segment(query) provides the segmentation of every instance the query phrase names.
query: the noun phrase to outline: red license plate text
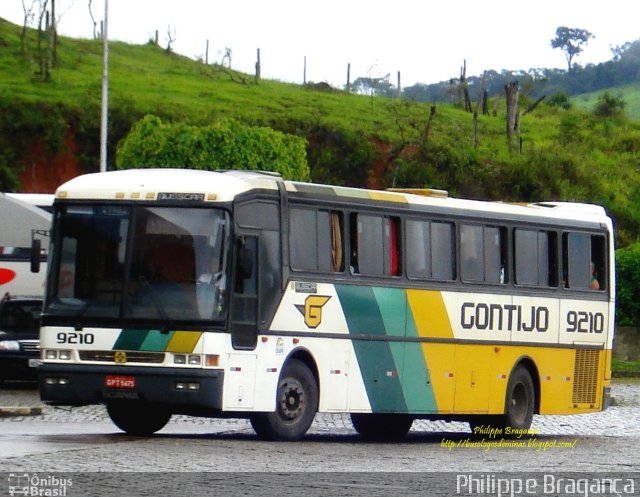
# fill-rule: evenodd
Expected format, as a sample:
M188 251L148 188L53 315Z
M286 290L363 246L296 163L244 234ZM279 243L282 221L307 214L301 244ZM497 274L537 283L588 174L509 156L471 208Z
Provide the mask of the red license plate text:
M108 388L134 389L136 385L136 381L135 377L131 376L109 375L105 377L105 386Z

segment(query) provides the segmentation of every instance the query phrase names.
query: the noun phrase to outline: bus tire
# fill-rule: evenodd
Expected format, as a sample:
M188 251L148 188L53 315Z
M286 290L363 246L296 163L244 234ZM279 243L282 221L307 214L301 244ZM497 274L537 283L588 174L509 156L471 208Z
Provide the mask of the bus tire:
M112 421L116 426L129 435L148 436L160 430L167 424L171 417L171 413L166 410L156 406L145 404L115 403L107 404L107 412Z
M253 414L250 418L251 425L258 436L263 439L279 441L293 441L301 439L306 433L313 421L318 407L319 397L316 379L308 367L302 362L296 359L291 359L284 367L278 383L276 398L276 408L274 412Z
M522 365L518 365L510 376L507 386L505 401L505 410L501 422L503 428L509 428L512 430L528 430L532 422L535 406L535 391L533 381L530 373L526 367Z
M410 429L414 420L411 416L403 414L384 414L362 413L352 413L351 418L352 424L355 429L364 439L384 441L398 440L404 438Z

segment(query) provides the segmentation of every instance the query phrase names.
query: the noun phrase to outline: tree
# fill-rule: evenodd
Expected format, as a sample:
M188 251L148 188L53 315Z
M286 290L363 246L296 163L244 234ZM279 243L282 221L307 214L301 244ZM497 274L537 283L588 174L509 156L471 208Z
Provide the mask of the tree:
M172 29L170 25L167 28L167 32L166 37L167 45L166 52L170 53L171 51L172 53L172 45L176 40L176 32L175 28Z
M91 18L93 25L93 37L94 39L98 39L97 27L97 23L94 17L92 9L92 0L88 0L88 4L89 14Z
M388 74L383 77L360 77L355 80L352 87L356 92L363 94L369 94L372 96L392 96L393 92L392 90L393 86L390 82L390 74Z
M36 7L37 0L22 0L22 5L24 14L23 23L20 39L21 39L21 47L23 54L26 50L26 41L27 29L28 25L33 19L35 15L34 11Z
M126 138L119 144L116 156L116 168L121 169L136 167L183 167L206 170L229 169L262 170L279 172L286 179L307 181L310 175L306 154L306 140L265 127L252 127L231 119L223 119L211 125L202 127L192 126L182 123L164 123L159 117L148 115L133 126Z
M38 76L48 83L50 76L49 68L50 62L48 56L50 50L44 50L43 45L44 36L43 23L46 17L48 21L48 13L47 8L48 4L48 0L42 0L40 4L40 10L38 16L38 39L37 43L38 59L38 63L39 69ZM49 29L48 22L47 23L46 29Z
M596 37L592 33L586 30L577 28L570 28L563 26L559 26L556 31L556 37L550 41L552 48L560 48L565 54L568 65L568 71L571 72L573 58L580 54L583 50L583 45L587 44L589 40Z
M616 270L617 286L616 319L619 325L624 326L637 326L640 322L640 244L637 243L623 249L616 250Z

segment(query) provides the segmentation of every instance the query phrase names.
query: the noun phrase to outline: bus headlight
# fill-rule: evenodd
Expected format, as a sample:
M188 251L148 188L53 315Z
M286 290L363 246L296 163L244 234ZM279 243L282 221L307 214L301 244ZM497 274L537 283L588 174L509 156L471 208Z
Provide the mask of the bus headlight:
M61 360L71 360L71 354L72 356L71 350L60 350L58 354L58 358Z
M72 359L72 351L66 349L62 350L52 349L47 349L43 351L43 358L46 360L59 360L68 361Z
M200 355L194 354L174 354L173 359L173 363L178 365L182 365L199 366L202 364L202 359Z

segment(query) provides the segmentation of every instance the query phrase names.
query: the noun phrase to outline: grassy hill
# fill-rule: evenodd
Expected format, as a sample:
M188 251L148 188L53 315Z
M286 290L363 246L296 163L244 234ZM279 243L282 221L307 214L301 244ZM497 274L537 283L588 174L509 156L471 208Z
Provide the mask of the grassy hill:
M598 99L603 93L607 91L612 95L618 97L622 97L626 104L625 111L629 118L636 120L640 120L640 83L636 84L630 84L579 95L572 98L572 102L577 106L583 109L588 110L593 109Z
M501 99L493 116L494 102L490 102L490 115L479 115L475 137L473 115L456 106L439 104L434 109L429 105L405 100L349 94L320 84L303 86L263 80L256 82L252 75L236 73L215 65L206 65L169 52L155 45L132 45L116 42L110 44L110 165L118 142L124 138L134 122L151 112L165 120L204 126L226 116L253 125L267 126L307 139L307 156L313 181L347 185L376 187L403 186L444 188L459 196L511 201L570 200L593 202L605 205L617 220L620 243L636 240L640 227L640 124L623 116L605 119L597 118L589 111L578 109L564 110L542 104L520 118L520 132L510 151L505 136L505 99ZM0 19L0 188L4 190L37 188L29 181L48 176L51 189L68 174L97 170L102 63L101 41L59 38L58 59L48 81L40 74L36 32L29 30L24 50L20 41L20 27Z
M316 91L296 85L264 80L256 84L253 76L230 71L218 66L206 65L167 51L155 45L130 45L120 42L110 42L110 101L117 106L125 101L141 114L152 112L196 122L204 122L222 115L260 124L272 122L302 122L307 124L321 121L330 125L345 126L357 121L363 132L384 135L389 131L379 126L388 117L383 105L372 105L369 98L335 91ZM0 71L2 75L1 96L31 102L46 101L72 107L80 105L93 108L100 103L102 70L102 42L97 40L79 40L59 37L58 63L47 83L37 81L33 74L37 71L36 32L29 31L29 47L26 55L20 51L19 27L0 19Z

